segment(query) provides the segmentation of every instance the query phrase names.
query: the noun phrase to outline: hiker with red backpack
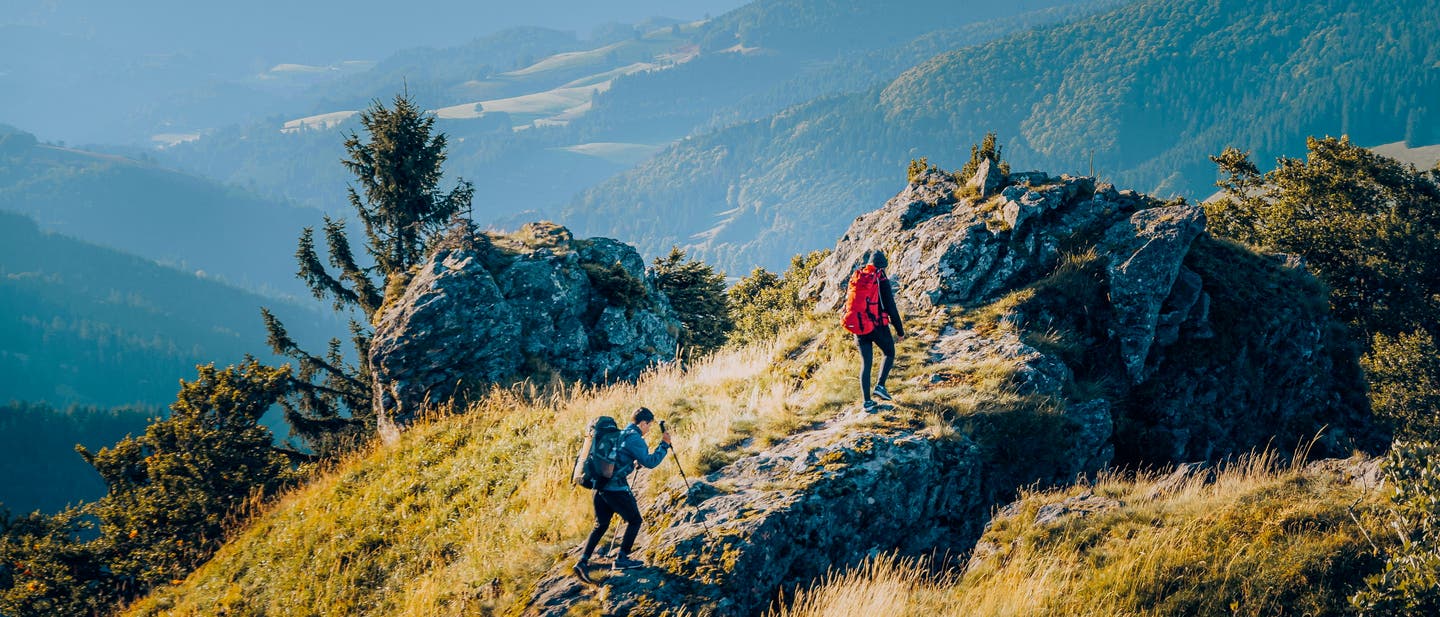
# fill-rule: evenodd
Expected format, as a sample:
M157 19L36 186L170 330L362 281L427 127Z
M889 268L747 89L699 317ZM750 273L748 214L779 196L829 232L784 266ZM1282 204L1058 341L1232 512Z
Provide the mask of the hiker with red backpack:
M584 455L581 485L594 490L593 503L596 523L586 542L581 558L571 569L584 582L592 582L588 574L589 560L597 545L608 529L614 515L619 514L626 524L619 551L612 563L613 571L642 567L644 563L629 556L643 521L634 495L628 483L628 476L640 465L652 469L660 464L672 447L670 434L662 429L661 442L652 453L643 437L655 423L654 413L646 407L639 407L632 416L632 422L615 436L600 435L596 430L592 452ZM614 423L612 419L609 424L613 431Z
M903 339L905 335L902 321L895 303L893 289L884 271L889 261L881 250L873 250L866 253L851 274L843 324L846 329L853 333L862 358L860 378L863 400L863 409L868 413L874 413L879 405L872 397L887 401L893 400L885 387L885 381L894 363L896 339ZM885 357L874 390L870 387L874 345L878 346ZM894 338L889 328L893 323L895 330Z

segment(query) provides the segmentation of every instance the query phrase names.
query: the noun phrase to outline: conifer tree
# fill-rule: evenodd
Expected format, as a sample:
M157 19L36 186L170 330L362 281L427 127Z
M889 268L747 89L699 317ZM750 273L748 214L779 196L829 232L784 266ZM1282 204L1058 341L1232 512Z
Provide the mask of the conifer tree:
M263 366L252 359L240 366L217 369L213 364L197 366L197 379L182 383L169 418L151 423L143 435L128 438L95 453L76 447L106 482L107 494L86 510L99 520L98 553L126 595L183 577L220 548L228 523L252 495L270 495L295 476L289 460L274 448L272 433L258 421L287 388L288 369Z
M282 323L266 309L262 311L273 350L298 362L292 393L282 402L292 431L304 440L307 446L322 456L338 453L367 439L375 430L372 375L367 359L372 330L390 279L407 276L410 269L424 259L427 240L444 229L451 218L469 207L474 188L462 180L448 193L439 190L447 141L444 134L433 132L434 117L425 114L409 97L400 94L388 108L378 101L359 116L367 138L352 133L344 143L349 157L343 162L358 183L347 188L348 198L365 230L365 250L373 263L362 265L353 252L342 220L323 219L329 270L321 261L316 250L313 227L302 230L296 255L299 266L298 276L305 281L317 299L330 299L336 312L359 310L364 320L350 320L351 340L358 360L352 365L345 361L339 339L332 339L324 356L307 353L289 337Z
M653 265L656 287L664 293L679 316L683 326L678 343L689 358L700 357L713 351L725 343L728 334L734 327L729 314L729 307L723 274L717 272L709 265L699 260L688 260L684 251L677 247L673 247L667 256L654 260Z

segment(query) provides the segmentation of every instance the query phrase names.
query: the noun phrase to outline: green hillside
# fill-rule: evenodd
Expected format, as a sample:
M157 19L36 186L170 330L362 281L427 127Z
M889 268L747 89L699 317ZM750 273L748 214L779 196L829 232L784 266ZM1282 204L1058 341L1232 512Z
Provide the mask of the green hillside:
M100 476L74 449L78 443L93 450L110 446L129 435L143 433L148 419L164 415L161 407L129 407L105 409L92 407L72 406L60 409L44 404L12 402L0 406L0 451L7 453L0 461L0 476L7 479L0 496L0 506L14 514L23 514L35 511L54 512L83 501L94 501L105 494L107 488Z
M269 357L259 307L274 306L304 341L322 341L343 332L343 324L325 325L318 313L158 265L145 259L43 231L27 217L0 211L0 379L0 400L46 401L61 406L72 404L111 406L136 403L162 405L173 400L180 378L193 378L195 364L238 362L246 353Z
M758 264L778 268L796 250L828 246L852 217L889 197L897 187L890 179L922 155L943 166L959 167L966 154L958 146L977 142L987 130L997 131L1014 168L1090 173L1118 183L1158 194L1209 195L1215 172L1206 157L1230 145L1252 150L1262 164L1278 154L1296 155L1306 136L1349 134L1357 144L1375 145L1403 140L1422 146L1440 140L1440 51L1426 42L1440 25L1440 6L1420 0L1225 1L1147 0L1068 24L1032 30L989 43L942 54L911 69L882 89L816 100L768 118L692 139L575 199L562 221L583 233L632 239L647 253L677 244L733 272Z
M29 215L45 229L192 272L203 271L206 276L269 295L309 295L293 274L295 244L301 228L321 222L318 212L261 198L250 192L163 168L151 162L37 143L32 135L0 125L0 210ZM344 183L337 183L334 190L343 196Z
M166 164L318 208L337 211L343 207L344 171L333 163L340 156L344 132L355 128L354 120L329 129L281 133L284 122L314 115L362 108L372 98L385 99L404 88L429 110L445 110L437 126L451 137L447 173L472 181L480 190L474 216L479 223L505 227L557 213L575 194L633 166L630 162L585 155L589 144L618 143L653 151L689 136L765 116L820 96L875 87L937 53L1088 13L1113 3L1108 0L1039 0L1003 6L975 3L958 11L951 3L928 0L900 11L890 3L846 1L759 1L705 22L640 27L623 36L580 41L547 30L511 30L461 47L407 52L381 62L374 69L340 80L318 106L308 105L288 116L223 128L157 153ZM590 105L570 112L511 110L517 97L550 98L553 90L575 84L593 85L609 81L609 88L594 95ZM472 118L474 104L495 106ZM913 19L910 11L927 12L929 19Z
M569 560L589 525L589 497L568 478L587 421L597 415L622 415L639 403L654 408L675 427L676 451L690 481L852 409L853 346L828 320L806 322L771 343L722 352L684 372L674 367L648 375L635 384L589 390L500 390L460 415L417 426L393 444L374 446L262 512L195 574L132 605L126 615L520 615L546 571ZM1382 560L1361 550L1362 532L1345 514L1347 506L1374 506L1382 499L1331 476L1307 476L1260 459L1209 484L1203 474L1160 490L1162 477L1102 478L1092 492L1117 501L1115 510L1093 518L1072 517L1056 526L1031 524L1036 508L1082 492L1031 495L1019 504L1020 519L991 529L984 540L1014 553L956 587L961 564L952 564L920 600L885 603L896 591L872 571L853 570L837 603L816 615L957 614L993 595L1001 609L977 614L1030 614L1024 606L1060 606L1052 615L1093 601L1135 610L1116 614L1229 614L1231 605L1190 601L1234 599L1254 615L1299 598L1306 606L1333 609L1358 587L1360 575L1378 571ZM857 432L899 426L933 435L1001 435L1043 452L1053 431L1043 402L1006 390L1003 368L975 365L967 382L921 386L936 367L925 364L925 344L910 338L902 346L896 381L917 389L901 397L894 413L859 421ZM636 485L641 504L668 503L682 487L678 469L669 464L644 472ZM1164 570L1150 572L1149 550L1179 538L1195 538L1160 557ZM1204 596L1165 599L1175 579ZM1047 569L1034 587L1022 587L1037 571L1019 557L1034 557ZM999 443L995 456L1015 456L1015 443ZM934 579L906 571L909 587ZM1367 517L1363 533L1377 534L1382 523ZM1062 580L1067 594L1047 592L1050 580ZM598 606L581 604L571 614L597 614ZM1199 606L1199 612L1166 613L1166 607ZM661 522L681 512L646 510ZM641 541L655 543L658 531L647 527ZM1002 604L1020 594L1030 605ZM645 555L663 554L666 548L650 546ZM1136 590L1114 598L1115 588Z

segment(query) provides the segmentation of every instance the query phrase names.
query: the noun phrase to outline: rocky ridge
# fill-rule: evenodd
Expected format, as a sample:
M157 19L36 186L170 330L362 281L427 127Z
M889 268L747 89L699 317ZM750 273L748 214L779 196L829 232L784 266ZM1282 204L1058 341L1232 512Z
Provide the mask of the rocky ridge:
M540 582L524 615L563 615L582 606L606 614L659 615L683 608L697 615L753 615L832 569L844 569L878 553L968 555L994 506L1006 504L1021 486L1066 484L1115 463L1152 465L1209 460L1268 446L1315 440L1312 453L1322 456L1378 447L1384 438L1371 425L1351 351L1328 316L1324 290L1300 268L1207 237L1202 210L1192 205L1159 201L1085 178L1053 177L1038 172L1004 175L984 167L964 186L942 172L918 179L876 211L859 217L805 286L822 312L839 309L849 271L866 250L885 249L901 307L924 349L922 366L912 368L902 391L918 395L972 379L978 365L1001 366L1006 383L1000 396L1021 402L992 412L981 408L951 424L922 421L903 395L896 406L878 416L864 416L854 407L711 473L688 489L669 485L646 510L650 568L602 580L598 590L574 581L565 562Z

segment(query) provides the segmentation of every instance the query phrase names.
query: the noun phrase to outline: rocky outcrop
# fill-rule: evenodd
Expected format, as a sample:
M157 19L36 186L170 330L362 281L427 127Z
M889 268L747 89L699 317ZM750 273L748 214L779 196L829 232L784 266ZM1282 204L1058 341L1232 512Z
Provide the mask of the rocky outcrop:
M1017 287L1033 282L1056 267L1064 245L1082 235L1099 233L1140 208L1156 205L1153 200L1105 185L1097 188L1092 178L1056 178L1037 172L1013 175L1026 183L1005 185L998 195L978 201L961 198L965 193L950 175L932 171L891 199L882 208L857 218L830 256L817 267L805 291L818 299L819 310L837 310L844 299L849 271L866 250L883 249L890 259L890 273L905 273L898 280L898 299L903 310L914 311L949 305L971 306L989 301Z
M978 538L997 496L1014 493L1018 476L995 473L1009 462L998 461L971 437L916 428L889 419L851 411L808 431L788 437L763 452L742 459L695 482L688 492L673 484L645 513L652 549L645 552L651 567L608 576L597 569L602 594L570 576L567 563L540 582L525 615L562 616L582 604L607 615L657 615L682 607L693 613L720 617L754 615L769 607L779 596L830 572L883 552L961 556ZM1078 471L1066 460L1055 467L1037 469L1024 483L1069 480ZM1083 431L1067 431L1079 441Z
M470 390L541 373L592 383L634 378L648 367L673 358L679 325L666 299L648 279L643 260L633 247L605 238L575 240L564 227L537 222L512 235L460 233L416 269L402 293L380 312L368 358L375 375L375 407L383 425L405 424L427 405L445 401Z
M983 559L986 548L974 546L990 513L1025 486L1065 484L1117 462L1155 466L1184 461L1204 461L1321 436L1310 453L1323 456L1379 446L1363 397L1354 351L1343 345L1328 315L1326 291L1301 268L1207 236L1203 211L1183 203L1165 203L1083 178L1053 177L1037 172L1000 176L983 168L968 187L939 172L920 179L876 211L859 217L804 287L824 311L839 309L850 269L868 249L886 250L902 311L916 318L914 332L926 354L922 367L907 367L906 389L940 409L946 392L964 392L978 371L1003 382L990 402L974 403L952 424L895 409L870 417L853 408L706 475L688 491L671 484L647 510L650 567L601 580L599 591L576 582L562 563L538 584L525 615L565 615L580 607L605 614L658 615L676 612L722 616L758 614L796 588L882 552ZM1114 500L1084 494L1046 510L1054 521L1115 508Z
M1142 210L1111 227L1101 242L1099 252L1108 259L1107 275L1110 303L1114 312L1113 327L1126 373L1132 383L1139 383L1146 378L1146 361L1152 344L1170 345L1178 341L1178 326L1189 318L1191 310L1204 294L1200 277L1190 270L1184 270L1183 285L1175 286L1182 273L1182 262L1195 238L1204 231L1204 212L1197 206L1176 206ZM1167 303L1165 336L1157 338L1162 306ZM1204 314L1197 316L1196 323L1204 324Z

